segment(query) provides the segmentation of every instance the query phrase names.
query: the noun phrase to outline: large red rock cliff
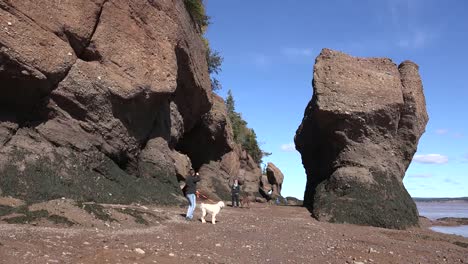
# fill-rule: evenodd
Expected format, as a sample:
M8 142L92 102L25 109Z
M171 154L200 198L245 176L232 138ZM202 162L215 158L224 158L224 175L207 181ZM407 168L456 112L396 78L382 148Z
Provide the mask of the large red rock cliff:
M32 201L62 197L103 202L144 202L173 203L183 199L177 182L184 179L192 165L203 172L208 163L220 161L235 150L229 135L229 127L224 131L217 129L226 122L211 114L224 103L216 96L213 109L213 98L206 60L206 48L199 31L181 0L171 1L167 0L149 1L126 0L26 1L0 0L0 195L9 195ZM216 178L218 186L227 186L230 177L238 173L237 167L226 176L216 172L205 179ZM192 141L198 138L209 138L205 146ZM192 146L206 152L200 157ZM238 154L233 160L242 159ZM211 189L215 197L217 190Z

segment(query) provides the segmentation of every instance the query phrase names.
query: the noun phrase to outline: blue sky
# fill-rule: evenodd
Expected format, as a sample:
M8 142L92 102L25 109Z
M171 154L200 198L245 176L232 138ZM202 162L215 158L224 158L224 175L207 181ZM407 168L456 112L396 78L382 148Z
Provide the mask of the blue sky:
M468 196L468 15L468 1L460 0L361 0L357 1L343 0L312 1L304 0L282 1L278 0L232 1L206 0L207 10L212 22L206 35L213 49L219 51L224 58L222 71L218 77L224 88L218 93L225 98L228 89L232 90L236 103L236 108L255 131L263 149L274 154L264 160L274 162L285 174L282 194L286 196L303 197L306 178L299 153L294 150L293 139L297 128L301 122L305 108L312 95L312 71L315 58L324 47L343 51L354 56L379 57L389 57L397 64L407 59L415 61L420 67L430 120L425 133L420 141L418 151L404 179L405 186L413 197L453 197Z

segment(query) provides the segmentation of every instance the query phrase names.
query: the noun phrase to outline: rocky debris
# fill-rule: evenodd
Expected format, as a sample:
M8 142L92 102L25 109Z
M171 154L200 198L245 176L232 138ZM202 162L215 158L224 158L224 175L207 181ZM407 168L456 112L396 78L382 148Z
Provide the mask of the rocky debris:
M135 248L134 251L139 254L145 254L145 251L140 248Z
M289 197L289 196L285 198L287 202L287 205L296 206L301 206L303 205L303 201L298 199L294 197Z
M56 226L63 226L67 227L78 226L82 228L94 228L116 230L123 226L135 228L145 228L151 226L159 226L163 222L168 221L173 216L153 208L154 206L149 207L134 205L101 204L90 202L78 202L67 199L57 199L44 202L14 207L7 207L0 205L0 222L15 224L27 224L53 227ZM0 200L4 198L0 197Z
M307 177L304 205L310 209L314 217L322 221L342 222L391 228L404 228L418 224L418 214L415 204L404 187L402 180L416 150L419 139L423 133L428 119L421 80L415 63L406 61L398 66L389 59L381 58L362 58L352 57L340 52L324 49L316 60L313 79L314 95L306 109L303 120L295 136L296 149L300 152Z
M25 204L25 202L19 199L14 198L10 197L1 197L1 194L0 197L0 206L17 207L24 206Z

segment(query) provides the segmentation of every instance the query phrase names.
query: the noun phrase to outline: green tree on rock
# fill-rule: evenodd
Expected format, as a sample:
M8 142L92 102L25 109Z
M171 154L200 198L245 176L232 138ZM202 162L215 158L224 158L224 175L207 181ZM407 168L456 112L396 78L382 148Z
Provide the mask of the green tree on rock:
M259 165L262 161L263 157L271 155L271 153L268 153L261 150L258 143L256 134L254 130L247 127L247 121L243 120L242 115L235 110L235 101L233 96L231 90L229 90L225 102L229 118L231 122L233 131L234 139L235 142L241 145L254 160Z

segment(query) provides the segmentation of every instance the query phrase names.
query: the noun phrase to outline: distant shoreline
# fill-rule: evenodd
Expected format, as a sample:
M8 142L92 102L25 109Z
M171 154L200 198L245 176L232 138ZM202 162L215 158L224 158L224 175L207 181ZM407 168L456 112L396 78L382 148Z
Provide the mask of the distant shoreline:
M462 217L442 217L444 218L439 218L435 220L431 221L432 222L432 226L458 226L467 225L468 227L468 218Z
M415 197L412 199L416 202L448 202L457 201L468 202L468 197L449 198L421 198Z

